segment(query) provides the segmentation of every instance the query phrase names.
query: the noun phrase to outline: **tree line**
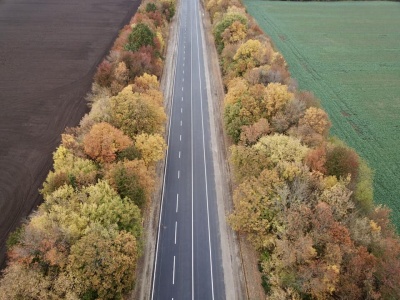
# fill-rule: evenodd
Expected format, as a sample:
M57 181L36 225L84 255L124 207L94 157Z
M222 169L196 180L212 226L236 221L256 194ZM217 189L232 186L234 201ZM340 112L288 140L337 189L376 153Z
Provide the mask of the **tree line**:
M259 254L259 270L266 296L270 299L396 299L400 297L400 240L389 218L390 212L388 208L374 205L372 184L373 173L355 151L336 138L329 136L330 123L328 115L311 92L298 90L296 82L290 76L287 64L281 54L274 49L269 37L265 35L238 0L207 0L206 6L212 20L215 43L219 56L226 94L224 100L224 128L232 144L229 149L230 161L234 178L233 202L235 207L228 219L233 229L246 236Z
M8 242L8 262L0 280L0 299L121 299L134 287L137 263L142 251L144 214L148 213L148 208L155 185L155 164L163 158L166 146L163 136L166 118L159 81L164 63L164 50L169 31L169 24L175 13L175 1L163 0L158 2L144 1L129 24L122 29L109 54L99 66L95 75L92 90L88 97L92 109L83 118L78 127L65 129L61 144L53 154L53 169L49 173L40 192L45 200L20 228L10 235Z

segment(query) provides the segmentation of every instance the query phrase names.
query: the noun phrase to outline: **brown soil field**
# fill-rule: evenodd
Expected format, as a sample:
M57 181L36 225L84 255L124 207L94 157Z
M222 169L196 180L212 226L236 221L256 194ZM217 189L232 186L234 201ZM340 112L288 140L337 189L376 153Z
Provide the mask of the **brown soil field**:
M89 90L96 67L107 53L122 26L128 23L140 4L140 0L64 0L0 0L0 268L5 266L6 239L9 233L15 229L42 200L38 191L51 167L52 153L60 142L60 135L66 127L76 126L87 110L87 106L84 99Z

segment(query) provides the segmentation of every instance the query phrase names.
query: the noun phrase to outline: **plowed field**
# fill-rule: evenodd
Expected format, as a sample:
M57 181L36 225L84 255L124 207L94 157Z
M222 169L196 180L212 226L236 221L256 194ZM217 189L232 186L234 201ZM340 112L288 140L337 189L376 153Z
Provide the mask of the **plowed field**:
M90 87L94 73L98 64L110 48L120 28L127 23L140 4L140 0L70 0L66 1L56 0L0 0L0 266L4 264L5 245L6 237L41 201L38 191L51 166L51 154L59 143L61 134L66 126L76 126L87 109L84 98Z

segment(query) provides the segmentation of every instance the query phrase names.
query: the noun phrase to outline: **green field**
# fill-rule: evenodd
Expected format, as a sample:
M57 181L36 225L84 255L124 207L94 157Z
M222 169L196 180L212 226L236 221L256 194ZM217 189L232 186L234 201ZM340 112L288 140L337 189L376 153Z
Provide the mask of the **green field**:
M388 2L279 2L252 0L245 0L245 4L250 14L255 17L261 27L272 39L275 45L287 60L293 78L298 81L300 89L310 90L321 99L322 105L329 114L333 124L331 133L338 136L357 151L375 171L375 180L374 184L375 202L388 205L393 211L393 219L400 230L400 3Z

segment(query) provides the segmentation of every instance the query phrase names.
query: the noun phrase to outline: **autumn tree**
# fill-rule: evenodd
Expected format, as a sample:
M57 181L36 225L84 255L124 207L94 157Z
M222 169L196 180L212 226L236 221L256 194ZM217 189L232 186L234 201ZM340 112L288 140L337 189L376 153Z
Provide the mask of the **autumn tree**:
M331 125L329 118L326 112L323 110L319 108L313 107L309 107L305 112L304 117L300 120L299 125L301 126L303 125L308 126L311 128L317 133L326 137L329 132L329 129Z
M101 86L106 87L107 87L111 86L112 80L113 66L109 61L105 60L98 66L98 67L94 78L95 82Z
M150 90L159 90L160 86L156 76L149 74L145 73L141 76L137 76L134 80L134 84L133 82L132 89L133 91L141 93L146 92ZM160 105L163 103L159 103Z
M34 268L30 268L21 264L13 263L8 266L4 271L2 278L0 280L0 299L19 299L36 300L43 299L45 300L55 299L59 298L52 288L52 278L44 275L39 271Z
M131 139L127 136L120 130L105 122L103 122L94 125L90 131L85 137L83 142L84 144L84 149L86 154L93 159L101 163L109 163L115 160L117 153L123 150L132 145Z
M223 37L222 37L225 30L230 27L233 23L237 21L238 22L245 26L247 26L247 18L241 14L237 13L226 13L221 21L216 24L213 31L218 52L221 53L223 49L224 46ZM244 30L244 28L240 29L242 27L240 26L237 28L240 30Z
M275 164L278 164L284 161L291 162L302 162L307 152L308 148L302 145L299 140L288 136L276 134L275 135L265 136L260 138L257 144L252 147L266 154L271 162Z
M233 58L233 67L236 75L241 76L247 72L247 71L264 64L268 61L267 53L261 42L257 40L250 39L241 45L238 49L236 53Z
M272 83L288 84L290 81L290 72L289 72L287 67L286 62L283 57L280 53L274 53L273 57L272 55L272 60L268 61L270 62L270 67L266 72L262 78L262 82L267 85L267 84ZM272 52L272 49L269 51Z
M375 276L377 260L372 254L368 252L367 248L360 246L351 253L350 253L344 257L344 262L342 265L341 275L337 290L333 293L336 297L344 299L346 298L351 299L381 299L381 295L376 288L376 281Z
M135 276L135 271L139 252L138 244L134 236L126 232L115 232L95 228L80 239L71 248L71 253L69 257L68 271L73 279L74 285L79 287L79 296L83 299L111 299L122 298L122 295L133 287Z
M91 109L89 113L84 116L80 122L80 126L84 131L88 131L95 123L106 122L110 122L110 101L111 93L108 88L102 87L97 84L93 84L91 94L87 95L87 100ZM77 148L80 146L79 143L71 144L72 147L70 147L63 142L63 145L70 149ZM74 136L67 142L73 142ZM62 137L65 135L64 133Z
M146 46L153 46L154 44L154 39L155 35L147 25L142 23L138 23L140 24L135 24L128 38L128 43L126 46L126 50L128 50L134 52L138 51L141 47Z
M98 171L96 165L92 161L75 156L72 152L63 146L61 146L54 152L53 157L54 164L53 166L54 170L50 171L43 185L42 194L48 195L63 185L68 184L75 188L78 188L92 184L96 182L98 175Z
M247 29L246 25L242 23L239 21L234 21L230 26L225 29L221 35L223 41L225 45L230 44L237 43L241 41L246 37Z
M225 97L224 104L225 104L224 117L225 127L229 136L230 136L236 144L239 140L241 135L242 129L259 121L265 114L266 110L263 109L262 102L265 91L265 88L261 85L250 86L241 78L235 78L230 82L228 92ZM266 131L266 128L262 129Z
M110 109L111 123L122 130L127 135L132 138L141 133L154 134L163 132L164 124L166 117L163 107L158 104L158 100L153 97L145 93L134 93L132 90L132 86L126 86L118 95L111 98L110 103Z
M306 103L300 99L296 97L294 97L286 104L283 113L286 117L286 119L288 123L288 127L292 127L298 125L300 119L304 116L306 108Z
M128 84L129 80L129 71L126 66L126 64L122 61L116 65L116 66L113 72L113 80L110 86L110 90L113 96L117 94Z
M247 178L254 177L258 177L261 172L272 165L268 158L268 155L264 152L254 148L255 147L248 147L241 145L232 145L230 148L230 161L233 166L234 176L237 181L240 182Z
M175 1L174 1L165 0L161 1L161 10L167 21L170 22L174 16L175 14Z
M359 158L357 154L354 150L347 147L343 145L332 145L327 148L326 163L326 167L328 175L333 175L339 178L342 177L347 177L350 173L353 183L357 179L359 162Z
M304 116L299 119L299 124L297 129L293 130L293 134L302 140L306 144L312 147L317 147L324 143L329 132L331 124L328 116L325 111L319 108L314 107L310 107L305 111Z
M224 120L225 126L227 133L232 139L234 143L238 143L240 138L241 132L242 127L249 124L249 122L242 118L241 117L240 113L241 109L241 104L242 103L238 102L237 103L230 105L225 106L224 115Z
M357 204L367 213L373 211L374 207L373 202L373 171L369 167L365 161L360 158L359 163L359 171L357 175L357 181L354 193L354 197Z
M323 174L326 174L327 172L325 164L326 164L326 145L322 145L318 147L313 149L310 149L306 156L305 163L309 166L311 170L319 172Z
M225 106L235 104L249 89L249 84L244 79L240 77L237 77L233 79L228 83L227 88L228 91L225 96L224 100L224 104Z
M271 164L271 167L275 167L281 177L286 180L291 181L304 172L303 161L308 149L300 143L300 141L294 138L288 136L275 134L276 135L261 137L258 142L253 147L267 156Z
M347 186L349 182L345 179L341 180L337 181L337 183L331 186L325 187L319 198L319 200L329 204L331 208L332 214L336 221L342 222L344 223L349 220L349 216L353 213L355 209L355 204L351 198L352 192Z
M162 136L158 134L147 134L143 133L135 137L135 145L141 153L143 160L147 166L151 165L162 159L166 150L167 146Z
M148 12L153 12L157 11L157 8L156 4L152 2L148 2L146 5L145 11Z
M146 73L153 74L158 77L161 75L163 64L162 60L157 53L158 50L151 46L143 46L138 50L134 52L126 51L122 52L121 56L121 60L126 64L129 74L129 78L135 78L136 76L140 76Z
M263 270L273 284L272 289L272 295L284 288L286 291L294 290L300 296L318 299L330 299L332 294L337 290L343 261L343 256L352 249L352 245L348 230L333 218L329 205L321 201L314 208L305 206L301 204L291 206L285 213L283 220L285 230L281 233L281 238L276 240L276 246L270 254L270 258L262 263Z
M253 124L245 126L243 126L241 130L240 141L242 144L249 145L256 143L259 138L270 133L270 127L268 121L264 118L262 118Z
M272 117L279 111L283 110L284 108L293 97L293 93L289 92L287 86L277 83L270 83L266 88L266 92L263 103L267 109L267 113L268 117Z
M110 182L111 186L115 188L122 197L127 197L135 203L140 208L144 208L145 203L149 201L155 184L151 174L148 170L143 160L135 160L131 161L123 161L111 166L110 170L107 171L106 177Z
M141 234L141 213L139 209L133 202L126 198L121 198L113 188L105 181L100 181L95 185L86 187L81 190L75 191L71 186L63 186L51 194L45 197L45 202L40 208L41 215L36 216L35 222L42 222L46 224L47 220L57 223L61 230L73 240L79 239L93 224L99 224L106 228L113 227L130 232L138 238Z
M234 192L233 199L235 207L234 211L229 217L229 221L234 230L248 234L248 238L257 249L268 249L273 246L273 235L276 231L276 223L274 222L276 213L274 207L274 203L279 200L278 188L283 184L276 171L267 169L262 171L258 178L253 177L246 180L238 186Z

